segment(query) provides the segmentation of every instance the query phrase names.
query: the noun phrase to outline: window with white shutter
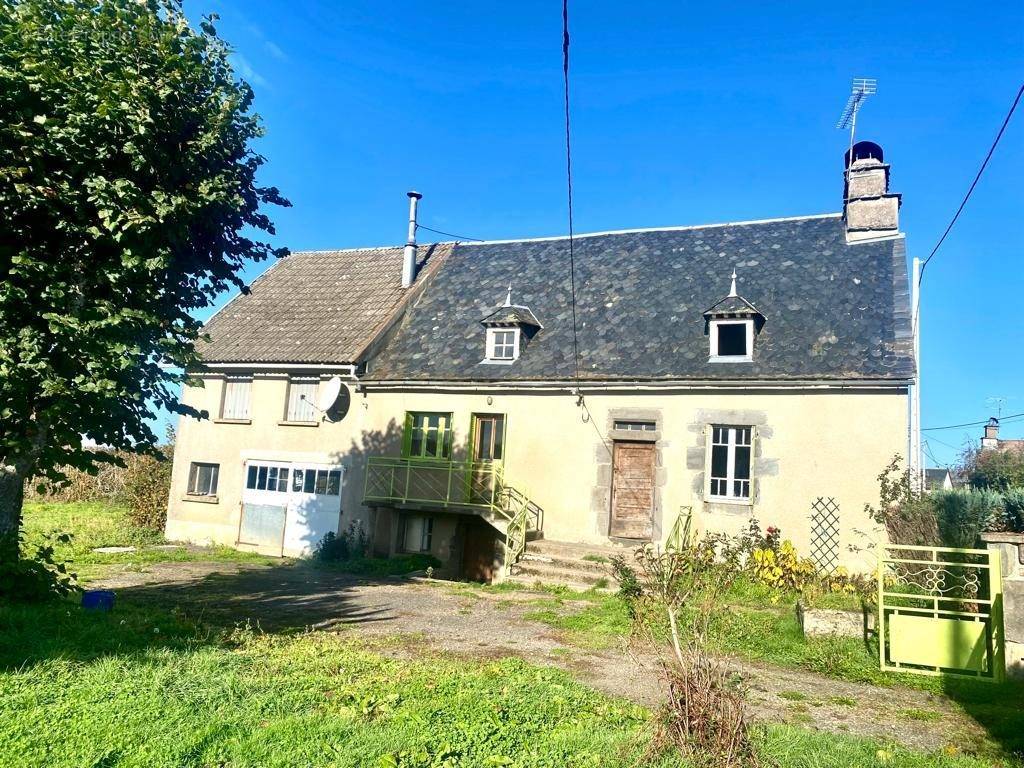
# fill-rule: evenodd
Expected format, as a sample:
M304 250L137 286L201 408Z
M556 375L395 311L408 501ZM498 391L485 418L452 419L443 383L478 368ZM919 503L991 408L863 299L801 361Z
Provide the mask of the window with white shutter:
M315 379L302 379L292 378L289 382L286 420L290 422L316 422L315 400L319 381Z
M221 418L225 419L246 420L250 419L250 406L252 382L251 378L228 378L224 384Z

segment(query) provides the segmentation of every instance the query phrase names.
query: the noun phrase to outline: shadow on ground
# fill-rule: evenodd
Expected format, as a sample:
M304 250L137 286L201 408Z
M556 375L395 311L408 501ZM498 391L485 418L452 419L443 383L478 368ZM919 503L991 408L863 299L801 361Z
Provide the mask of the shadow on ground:
M394 621L400 614L385 602L369 606L356 600L355 590L376 584L396 584L402 581L391 577L354 576L317 568L311 564L284 564L276 566L240 566L236 564L218 564L215 571L191 578L116 587L116 605L110 612L84 611L77 601L39 604L0 603L0 671L22 670L51 660L88 661L105 656L144 653L160 649L185 651L232 642L232 632L245 627L268 633L297 633L305 630Z
M385 605L371 608L351 600L351 591L356 587L383 583L390 584L401 583L401 579L390 577L355 576L300 562L288 565L240 569L230 572L215 572L193 581L169 584L157 583L124 588L118 591L118 599L139 606L147 606L161 610L179 610L208 625L226 627L249 624L266 632L283 633L314 629L326 629L340 625L394 620L399 617Z

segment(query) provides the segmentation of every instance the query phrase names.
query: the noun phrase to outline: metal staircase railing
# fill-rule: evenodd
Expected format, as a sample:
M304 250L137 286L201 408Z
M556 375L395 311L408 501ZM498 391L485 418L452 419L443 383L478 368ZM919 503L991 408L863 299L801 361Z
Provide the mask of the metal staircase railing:
M495 462L452 461L420 458L373 456L367 462L363 498L365 503L414 504L452 509L479 510L505 522L506 544L505 570L506 574L524 553L528 532L543 528L543 509L518 489L505 484L503 465Z

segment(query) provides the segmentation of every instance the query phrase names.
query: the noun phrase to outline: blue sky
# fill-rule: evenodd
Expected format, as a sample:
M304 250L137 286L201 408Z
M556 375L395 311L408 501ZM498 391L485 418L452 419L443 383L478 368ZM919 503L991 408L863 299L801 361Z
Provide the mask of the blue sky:
M880 142L892 167L892 187L905 196L901 217L911 255L927 256L962 198L1024 77L1024 5L1013 2L972 6L959 3L747 3L571 2L574 182L577 231L697 224L840 211L846 133L834 129L853 76L877 77L880 88L861 113L859 137ZM269 160L261 179L279 187L295 207L270 212L279 227L277 241L295 250L403 243L408 188L422 191L421 224L485 240L566 233L559 1L453 3L185 0L191 18L217 12L219 32L234 46L237 71L252 84L268 132L258 148ZM1024 194L1024 112L1021 107L961 219L926 272L922 307L923 426L978 421L995 412L990 398L1004 397L1003 414L1024 413L1024 333L1018 303L1024 295ZM965 439L977 438L981 427L927 433L932 454L942 463L953 461ZM1004 425L1003 436L1024 436L1024 420ZM246 271L249 280L267 267L263 263Z

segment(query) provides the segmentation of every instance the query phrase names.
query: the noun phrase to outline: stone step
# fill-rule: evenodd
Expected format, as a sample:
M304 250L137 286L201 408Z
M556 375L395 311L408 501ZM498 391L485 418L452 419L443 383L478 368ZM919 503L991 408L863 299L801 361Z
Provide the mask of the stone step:
M577 592L585 592L593 590L610 593L616 591L616 587L612 586L605 588L597 587L592 583L569 581L564 581L554 582L543 579L536 578L535 576L524 574L512 574L505 578L504 583L520 585L525 588L533 588L539 585L552 585L562 587Z
M520 562L541 563L561 569L597 573L601 575L610 575L612 571L610 562L606 560L602 562L591 560L552 555L527 550L521 557Z
M635 547L620 546L612 544L586 544L571 542L564 542L547 539L539 539L527 542L526 551L532 554L539 554L552 557L559 557L579 560L588 555L597 556L607 559L616 556L631 558Z
M558 567L549 563L527 560L520 560L512 569L514 575L523 575L534 581L539 581L546 584L557 584L570 583L594 585L601 582L611 585L614 581L610 574L597 571Z

